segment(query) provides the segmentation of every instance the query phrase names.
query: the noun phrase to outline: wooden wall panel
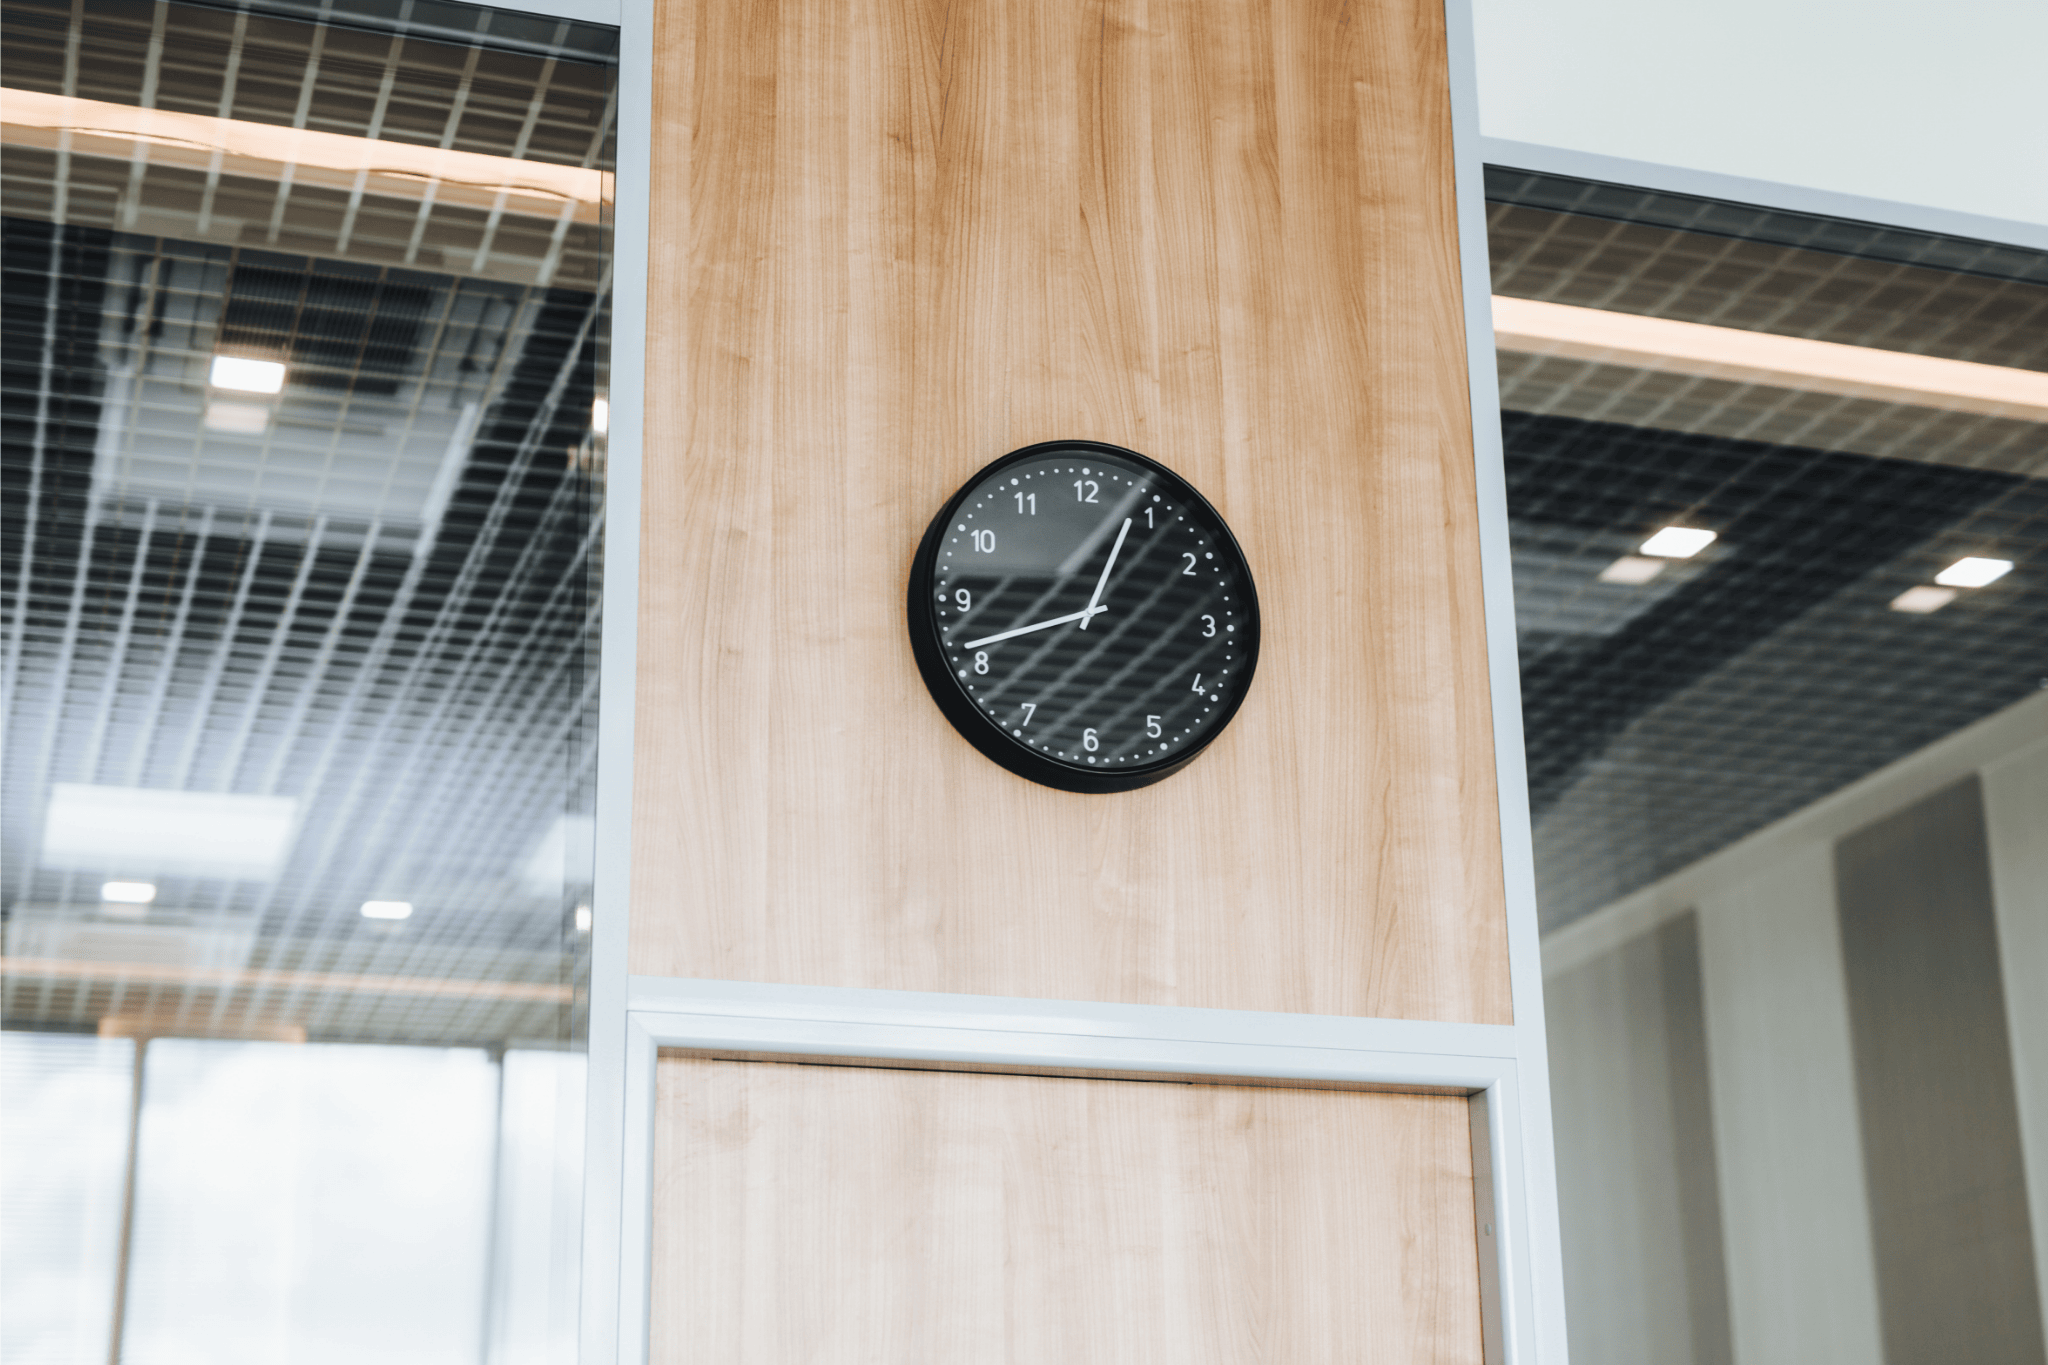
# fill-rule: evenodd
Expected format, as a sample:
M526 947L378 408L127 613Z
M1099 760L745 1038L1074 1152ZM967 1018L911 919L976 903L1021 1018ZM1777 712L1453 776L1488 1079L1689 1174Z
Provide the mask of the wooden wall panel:
M1440 0L1051 0L659 1L639 682L632 970L651 974L1493 1022L1510 1014ZM1144 792L1092 797L1049 791L999 770L955 735L923 690L907 642L902 598L917 538L948 494L990 458L1061 436L1111 440L1162 459L1206 493L1235 528L1256 574L1266 630L1257 679L1234 725L1188 770Z
M667 1056L659 1064L651 1345L652 1365L1008 1361L1031 1365L1389 1362L1478 1363L1481 1335L1467 1102L1463 1098L738 1062Z

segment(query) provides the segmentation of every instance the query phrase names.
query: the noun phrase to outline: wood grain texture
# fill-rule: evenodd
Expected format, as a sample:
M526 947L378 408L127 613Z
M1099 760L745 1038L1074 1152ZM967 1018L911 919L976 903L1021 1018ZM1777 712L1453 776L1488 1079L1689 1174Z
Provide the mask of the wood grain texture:
M652 974L1490 1022L1510 1013L1440 2L1288 0L1017 4L996 0L659 0L636 768L632 970ZM1042 789L995 767L954 733L922 688L908 645L902 601L911 557L929 517L982 464L1025 443L1072 436L1109 440L1164 460L1218 504L1251 560L1264 616L1264 650L1248 701L1230 729L1187 771L1141 792L1094 798Z
M1019 1365L1221 1365L1226 1362L1478 1365L1481 1336L1467 1102L1461 1098L781 1065L664 1056L659 1066L650 1362L654 1365L1014 1362Z

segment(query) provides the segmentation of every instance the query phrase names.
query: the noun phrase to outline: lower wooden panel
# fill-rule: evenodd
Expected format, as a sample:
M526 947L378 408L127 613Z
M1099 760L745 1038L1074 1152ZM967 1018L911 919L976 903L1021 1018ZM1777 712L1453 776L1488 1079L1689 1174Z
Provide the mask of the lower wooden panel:
M655 1165L652 1363L1015 1362L1019 1365L1154 1362L1479 1362L1482 1354L1468 1107L1459 1097L738 1062L666 1054L660 1063Z

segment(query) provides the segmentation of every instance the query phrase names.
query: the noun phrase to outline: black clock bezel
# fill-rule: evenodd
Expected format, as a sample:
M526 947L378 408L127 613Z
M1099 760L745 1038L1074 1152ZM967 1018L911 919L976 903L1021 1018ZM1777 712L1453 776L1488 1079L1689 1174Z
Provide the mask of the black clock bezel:
M966 480L931 521L913 560L906 601L911 648L927 690L956 731L982 754L1014 774L1055 789L1082 794L1105 794L1138 789L1158 782L1186 767L1223 733L1248 694L1256 671L1261 639L1258 598L1250 564L1223 517L1191 484L1161 462L1129 449L1100 441L1076 439L1040 442L1003 455ZM1183 751L1152 765L1113 770L1077 768L1034 749L1013 738L976 705L945 661L933 589L943 533L974 490L1014 465L1062 452L1090 452L1134 462L1151 473L1165 491L1185 505L1206 512L1218 529L1222 544L1244 569L1247 627L1241 646L1245 656L1238 686L1210 729Z

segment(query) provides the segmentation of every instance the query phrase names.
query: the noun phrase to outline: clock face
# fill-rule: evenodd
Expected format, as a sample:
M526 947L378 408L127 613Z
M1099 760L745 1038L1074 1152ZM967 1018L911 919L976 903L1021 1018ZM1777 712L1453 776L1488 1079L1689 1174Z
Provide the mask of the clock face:
M1257 658L1260 622L1250 569L1221 518L1184 480L1145 456L1096 442L1054 442L1022 449L989 465L949 502L928 530L913 567L908 610L913 647L926 684L949 719L982 752L1015 773L1066 791L1124 791L1156 782L1186 764L1221 732L1246 694Z

